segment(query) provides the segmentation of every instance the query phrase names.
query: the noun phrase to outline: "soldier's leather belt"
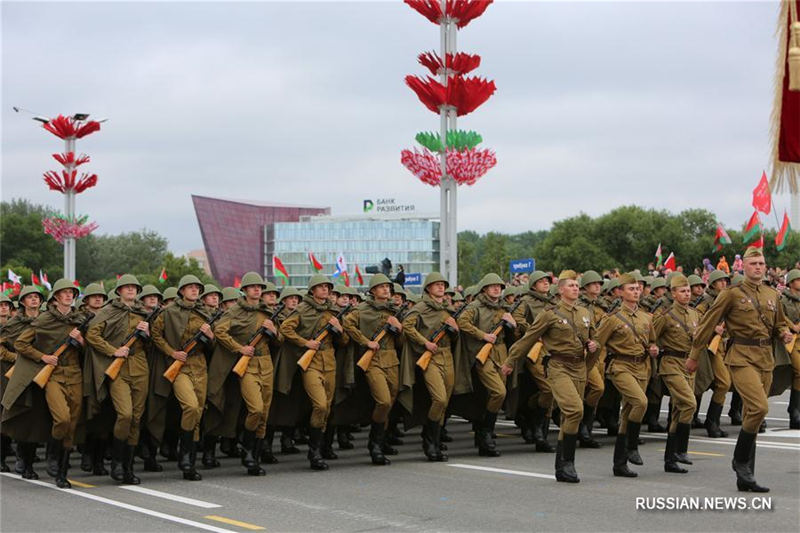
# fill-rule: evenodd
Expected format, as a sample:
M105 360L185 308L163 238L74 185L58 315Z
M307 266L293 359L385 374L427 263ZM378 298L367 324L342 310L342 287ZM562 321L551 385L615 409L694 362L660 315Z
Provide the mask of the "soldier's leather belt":
M639 356L634 356L618 354L614 353L615 354L609 354L610 359L634 363L638 363L643 362L646 358L646 353Z
M772 346L772 339L770 338L754 339L737 337L733 337L729 340L734 344L738 344L748 346Z
M574 354L559 354L549 353L549 359L567 363L572 363L581 362L585 359L583 354L572 355Z
M668 357L675 357L683 359L687 358L689 356L689 352L682 352L671 350L662 350L660 354L661 356Z

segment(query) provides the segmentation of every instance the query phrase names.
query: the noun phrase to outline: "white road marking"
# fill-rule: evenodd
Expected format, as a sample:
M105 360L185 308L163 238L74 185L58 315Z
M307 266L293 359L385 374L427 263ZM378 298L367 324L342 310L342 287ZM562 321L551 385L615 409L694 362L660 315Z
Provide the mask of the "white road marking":
M223 506L217 504L203 501L181 496L171 494L159 491L138 486L127 486L120 486L119 488L169 500L185 504L203 508L218 508Z
M219 533L237 533L233 530L226 529L203 523L190 520L141 507L98 496L87 492L78 491L74 489L58 489L55 485L43 481L22 479L19 475L8 473L2 473L2 475L15 479L58 490L60 492L78 496L117 507L177 523L182 525Z
M514 475L554 480L555 479L554 475L523 471L481 466L456 463L448 463L448 466L452 467L475 470Z
M757 440L756 442L758 448L763 448L796 451L800 451L800 444L777 442L764 442ZM690 442L710 444L717 444L731 446L736 446L736 439L728 438L721 438L715 439L690 436ZM641 436L655 439L666 440L667 436L666 434L654 433L642 433Z

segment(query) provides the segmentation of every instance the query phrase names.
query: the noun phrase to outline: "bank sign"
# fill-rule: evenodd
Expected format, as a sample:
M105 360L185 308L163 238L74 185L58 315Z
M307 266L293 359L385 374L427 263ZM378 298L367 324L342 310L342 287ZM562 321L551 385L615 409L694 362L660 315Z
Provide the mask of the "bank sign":
M522 273L532 273L535 269L535 260L532 258L523 259L511 260L509 269L511 274Z
M398 213L415 212L415 205L411 204L399 204L395 198L379 198L374 200L370 199L363 199L363 213L378 213L383 214Z

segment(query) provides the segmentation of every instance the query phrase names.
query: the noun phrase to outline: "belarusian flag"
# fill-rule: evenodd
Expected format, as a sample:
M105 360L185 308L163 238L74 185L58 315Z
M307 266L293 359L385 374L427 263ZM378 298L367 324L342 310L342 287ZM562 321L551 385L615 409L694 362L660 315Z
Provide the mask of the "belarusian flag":
M718 223L715 236L714 243L716 247L716 251L720 251L723 247L723 245L728 245L732 243L731 239L721 224Z
M350 280L349 275L347 271L343 271L342 275L344 279L345 286L348 287L350 286Z
M775 239L776 246L778 251L782 251L785 246L786 242L786 237L791 230L790 221L785 210L782 224L780 230L777 235Z
M762 233L762 226L757 211L754 211L753 215L750 218L743 232L744 242L746 244L754 239Z
M355 267L355 272L357 280L359 286L363 286L364 282L363 277L360 271L358 264L356 264Z
M277 256L273 256L273 273L276 279L280 279L283 285L287 285L289 277L286 269L282 262Z
M239 276L235 276L234 278L233 285L234 288L240 288L241 286L241 279Z
M674 271L676 270L676 260L674 255L675 254L671 252L668 257L664 264L665 269L668 269Z
M162 267L162 270L158 278L160 283L163 283L167 281L167 274L165 270L166 269Z
M662 262L663 258L661 244L660 242L655 253L655 256L657 260L656 268L658 268L662 266Z
M308 252L309 261L310 261L312 267L316 272L320 272L324 268L322 264L317 260L313 253L314 252Z
M756 240L749 244L749 247L754 247L763 249L764 247L764 243L763 234L760 234L758 238Z

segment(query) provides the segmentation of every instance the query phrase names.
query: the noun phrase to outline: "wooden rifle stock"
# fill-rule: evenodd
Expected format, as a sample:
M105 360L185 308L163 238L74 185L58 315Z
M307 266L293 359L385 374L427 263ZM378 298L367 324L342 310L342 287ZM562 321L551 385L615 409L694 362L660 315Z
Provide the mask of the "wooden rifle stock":
M10 379L12 376L14 372L14 366L11 366L8 371L4 374L5 378Z
M424 372L428 367L433 354L430 350L426 350L418 359L416 363ZM435 331L429 340L433 343L438 345L438 344L446 333L447 324L443 322L441 326ZM457 311L451 315L453 319L457 319L466 308L468 305L464 305Z
M528 351L527 357L531 362L535 364L537 362L544 344L540 341L533 345L529 352Z
M481 364L485 364L495 343L486 342L475 357ZM492 330L492 334L496 336L501 332L506 322L501 319ZM516 310L521 303L521 299L517 301L507 312L511 314Z
M175 360L162 375L172 383L177 377L185 363L185 361ZM198 345L201 338L205 336L199 329L193 336L180 350L187 354L187 358ZM215 313L206 323L210 326L224 313L220 310Z
M116 380L125 360L128 357L116 357L105 371L105 375L112 381ZM131 348L138 338L137 334L140 330L136 329L129 334L124 343L123 347ZM160 313L163 308L158 308L147 315L144 320L149 323Z
M313 349L307 349L297 363L303 371L307 370L317 351ZM327 337L331 330L330 323L326 324L321 332L315 336L314 340L320 343ZM351 306L349 304L336 315L337 320L339 320L349 311Z
M791 341L790 342L785 344L785 348L786 350L788 355L791 355L794 350L798 336L798 334L794 334ZM795 326L796 328L800 327L800 323Z
M262 326L258 328L258 329L248 342L247 346L255 347L262 340L264 336L268 336L273 337L274 335L271 331ZM250 360L252 356L242 355L234 366L232 370L238 377L243 377L245 373ZM274 322L278 315L283 309L285 304L281 303L278 306L272 314L270 320Z
M357 366L366 372L370 365L375 353L373 349L368 349L362 356L357 363ZM389 330L388 322L373 336L372 341L380 343L381 341ZM399 319L402 315L407 305L408 304L403 304L394 315L394 317Z
M55 365L46 364L36 375L33 380L40 388L44 389L52 374L55 369ZM74 343L79 345L77 341L73 341L72 337L68 336L66 340L62 343L52 355L58 358ZM90 320L94 317L94 313L88 313L84 320L76 328L83 334Z
M722 338L722 336L718 334L716 334L712 339L709 344L708 346L708 350L712 352L714 354L716 354L721 342Z

